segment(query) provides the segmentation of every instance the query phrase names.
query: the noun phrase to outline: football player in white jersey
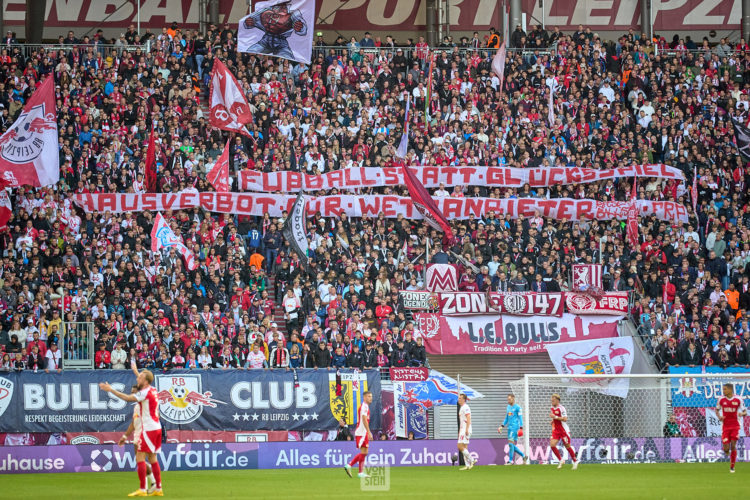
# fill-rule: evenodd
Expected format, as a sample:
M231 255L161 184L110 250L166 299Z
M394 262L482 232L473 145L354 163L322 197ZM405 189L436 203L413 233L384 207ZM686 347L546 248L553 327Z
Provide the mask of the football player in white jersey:
M349 477L352 477L351 469L355 464L359 464L359 472L358 477L370 477L363 470L364 465L368 452L369 442L373 437L371 432L369 423L370 417L370 413L369 406L372 401L372 392L366 391L363 395L363 402L359 410L359 415L358 424L355 433L355 439L356 445L360 452L348 464L343 467Z
M133 435L133 441L135 453L137 455L140 442L140 437L142 433L142 423L139 404L135 404L133 407L133 418L128 428L118 441L118 446L123 446L126 441ZM150 464L147 463L147 477L150 485L147 491L150 494L156 490L156 484ZM131 394L134 394L138 392L138 385L133 385L131 389Z
M459 470L469 470L475 465L476 461L472 459L468 447L469 442L472 431L471 418L471 411L467 403L468 399L465 394L459 394L458 403L460 408L459 413L459 419L460 423L458 441L458 451L464 456L465 466Z

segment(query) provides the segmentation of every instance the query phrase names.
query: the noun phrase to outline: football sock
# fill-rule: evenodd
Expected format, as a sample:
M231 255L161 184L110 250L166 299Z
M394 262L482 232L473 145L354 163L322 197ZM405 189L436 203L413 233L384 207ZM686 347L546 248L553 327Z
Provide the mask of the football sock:
M159 462L155 462L151 464L153 475L155 480L155 484L157 489L161 489L162 488L161 479L161 474L160 467L158 463Z
M556 446L555 447L551 447L551 449L553 453L557 458L560 462L562 459L562 457L560 452Z
M472 459L468 450L468 448L464 448L464 449L462 452L465 462L466 465L470 465L472 463Z
M511 443L510 446L511 452L511 456L512 458L513 454L517 454L523 458L525 457L524 453L519 449L517 445Z
M578 461L575 451L572 446L568 445L566 447L570 455L573 462L574 462Z
M363 471L364 466L366 457L366 455L360 453L359 466L358 468L360 473L364 472Z
M146 490L147 467L145 462L137 462L137 472L139 479L140 485L140 489Z
M737 451L736 449L730 451L730 464L731 468L734 468L735 466L737 455Z
M349 463L349 466L354 466L359 461L361 454L359 453L356 455L355 455Z

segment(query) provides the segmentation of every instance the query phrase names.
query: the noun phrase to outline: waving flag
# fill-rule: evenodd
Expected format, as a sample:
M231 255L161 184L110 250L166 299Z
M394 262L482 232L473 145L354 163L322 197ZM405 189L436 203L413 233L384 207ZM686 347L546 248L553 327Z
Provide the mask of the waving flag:
M158 213L155 220L151 233L151 250L155 253L159 252L163 249L173 248L182 256L185 261L187 268L192 271L198 267L195 257L192 251L186 247L181 238L176 235L169 226L166 221L160 213Z
M628 242L632 249L637 249L639 242L638 222L637 215L638 217L637 196L637 177L634 177L630 203L627 213L627 218L626 233Z
M740 155L741 155L743 162L750 162L750 128L737 121L734 117L730 117L734 128L736 144Z
M18 187L24 185L40 187L56 184L59 180L60 168L58 146L58 132L53 77L47 77L39 86L25 105L22 112L17 119L0 138L0 183L6 187Z
M395 156L402 159L406 157L408 150L408 144L409 124L410 102L411 100L410 95L407 99L403 132L398 148L397 148Z
M504 77L506 58L506 41L504 40L496 54L493 58L491 66L493 70L497 74L500 81L500 91L502 95L502 88L503 90Z
M229 192L229 150L230 142L228 140L222 153L206 176L206 178L216 190L218 192Z
M267 55L310 64L312 52L315 11L315 0L270 0L255 3L255 10L249 15L239 20L237 52L243 52Z
M209 121L211 126L218 129L241 133L245 135L251 136L244 125L252 122L253 118L249 105L236 79L222 62L216 57L211 76L209 114Z
M453 233L449 223L425 187L408 167L404 166L402 168L404 175L404 180L414 205L423 216L428 224L434 228L444 232L449 238L453 238Z
M306 233L306 197L300 192L282 228L282 233L285 239L289 242L292 249L298 256L307 271L309 267L308 258L307 254L309 249Z
M428 379L415 385L415 386L403 393L399 399L400 402L406 404L413 404L428 409L432 407L446 405L456 405L458 401L458 384L456 380L435 370L430 370ZM483 394L461 383L460 393L464 393L469 400L483 398Z
M150 133L148 145L145 162L145 185L147 193L156 193L157 187L156 158L155 160L155 134L153 126Z
M697 204L698 192L697 171L697 167L694 167L694 175L691 190L691 199L692 203L693 211L697 213Z
M548 114L548 122L550 127L553 127L555 122L554 99L554 85L549 87L549 91Z
M11 217L12 213L12 207L8 193L6 189L0 189L0 231L7 229L7 225Z

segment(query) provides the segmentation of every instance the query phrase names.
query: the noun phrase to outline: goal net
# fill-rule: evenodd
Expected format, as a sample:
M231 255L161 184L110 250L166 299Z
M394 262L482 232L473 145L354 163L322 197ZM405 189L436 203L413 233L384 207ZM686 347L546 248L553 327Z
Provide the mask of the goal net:
M521 449L528 451L533 463L550 463L556 461L548 446L551 433L550 400L553 393L561 396L561 405L566 409L573 446L582 462L610 463L635 462L715 461L724 459L721 440L721 424L715 410L724 383L732 383L736 394L750 405L750 374L670 374L666 375L622 375L603 378L598 375L527 375L522 379L510 383L517 402L523 409L524 434L519 443ZM744 417L738 447L740 460L750 458L750 423L750 417Z

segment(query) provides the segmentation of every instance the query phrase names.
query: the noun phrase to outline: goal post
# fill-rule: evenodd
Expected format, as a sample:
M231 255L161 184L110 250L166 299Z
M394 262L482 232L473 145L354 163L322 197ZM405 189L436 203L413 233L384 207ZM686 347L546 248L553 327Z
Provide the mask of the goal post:
M724 383L733 383L735 395L743 399L746 406L750 406L750 373L687 374L643 374L602 376L597 374L575 375L526 374L523 379L511 382L511 388L523 412L524 432L521 445L528 452L533 463L548 463L552 461L549 446L551 423L549 416L552 394L560 394L562 406L566 409L573 445L583 462L665 462L722 459L721 424L715 410ZM750 432L750 417L743 419L738 448L750 458L750 438L744 439Z

